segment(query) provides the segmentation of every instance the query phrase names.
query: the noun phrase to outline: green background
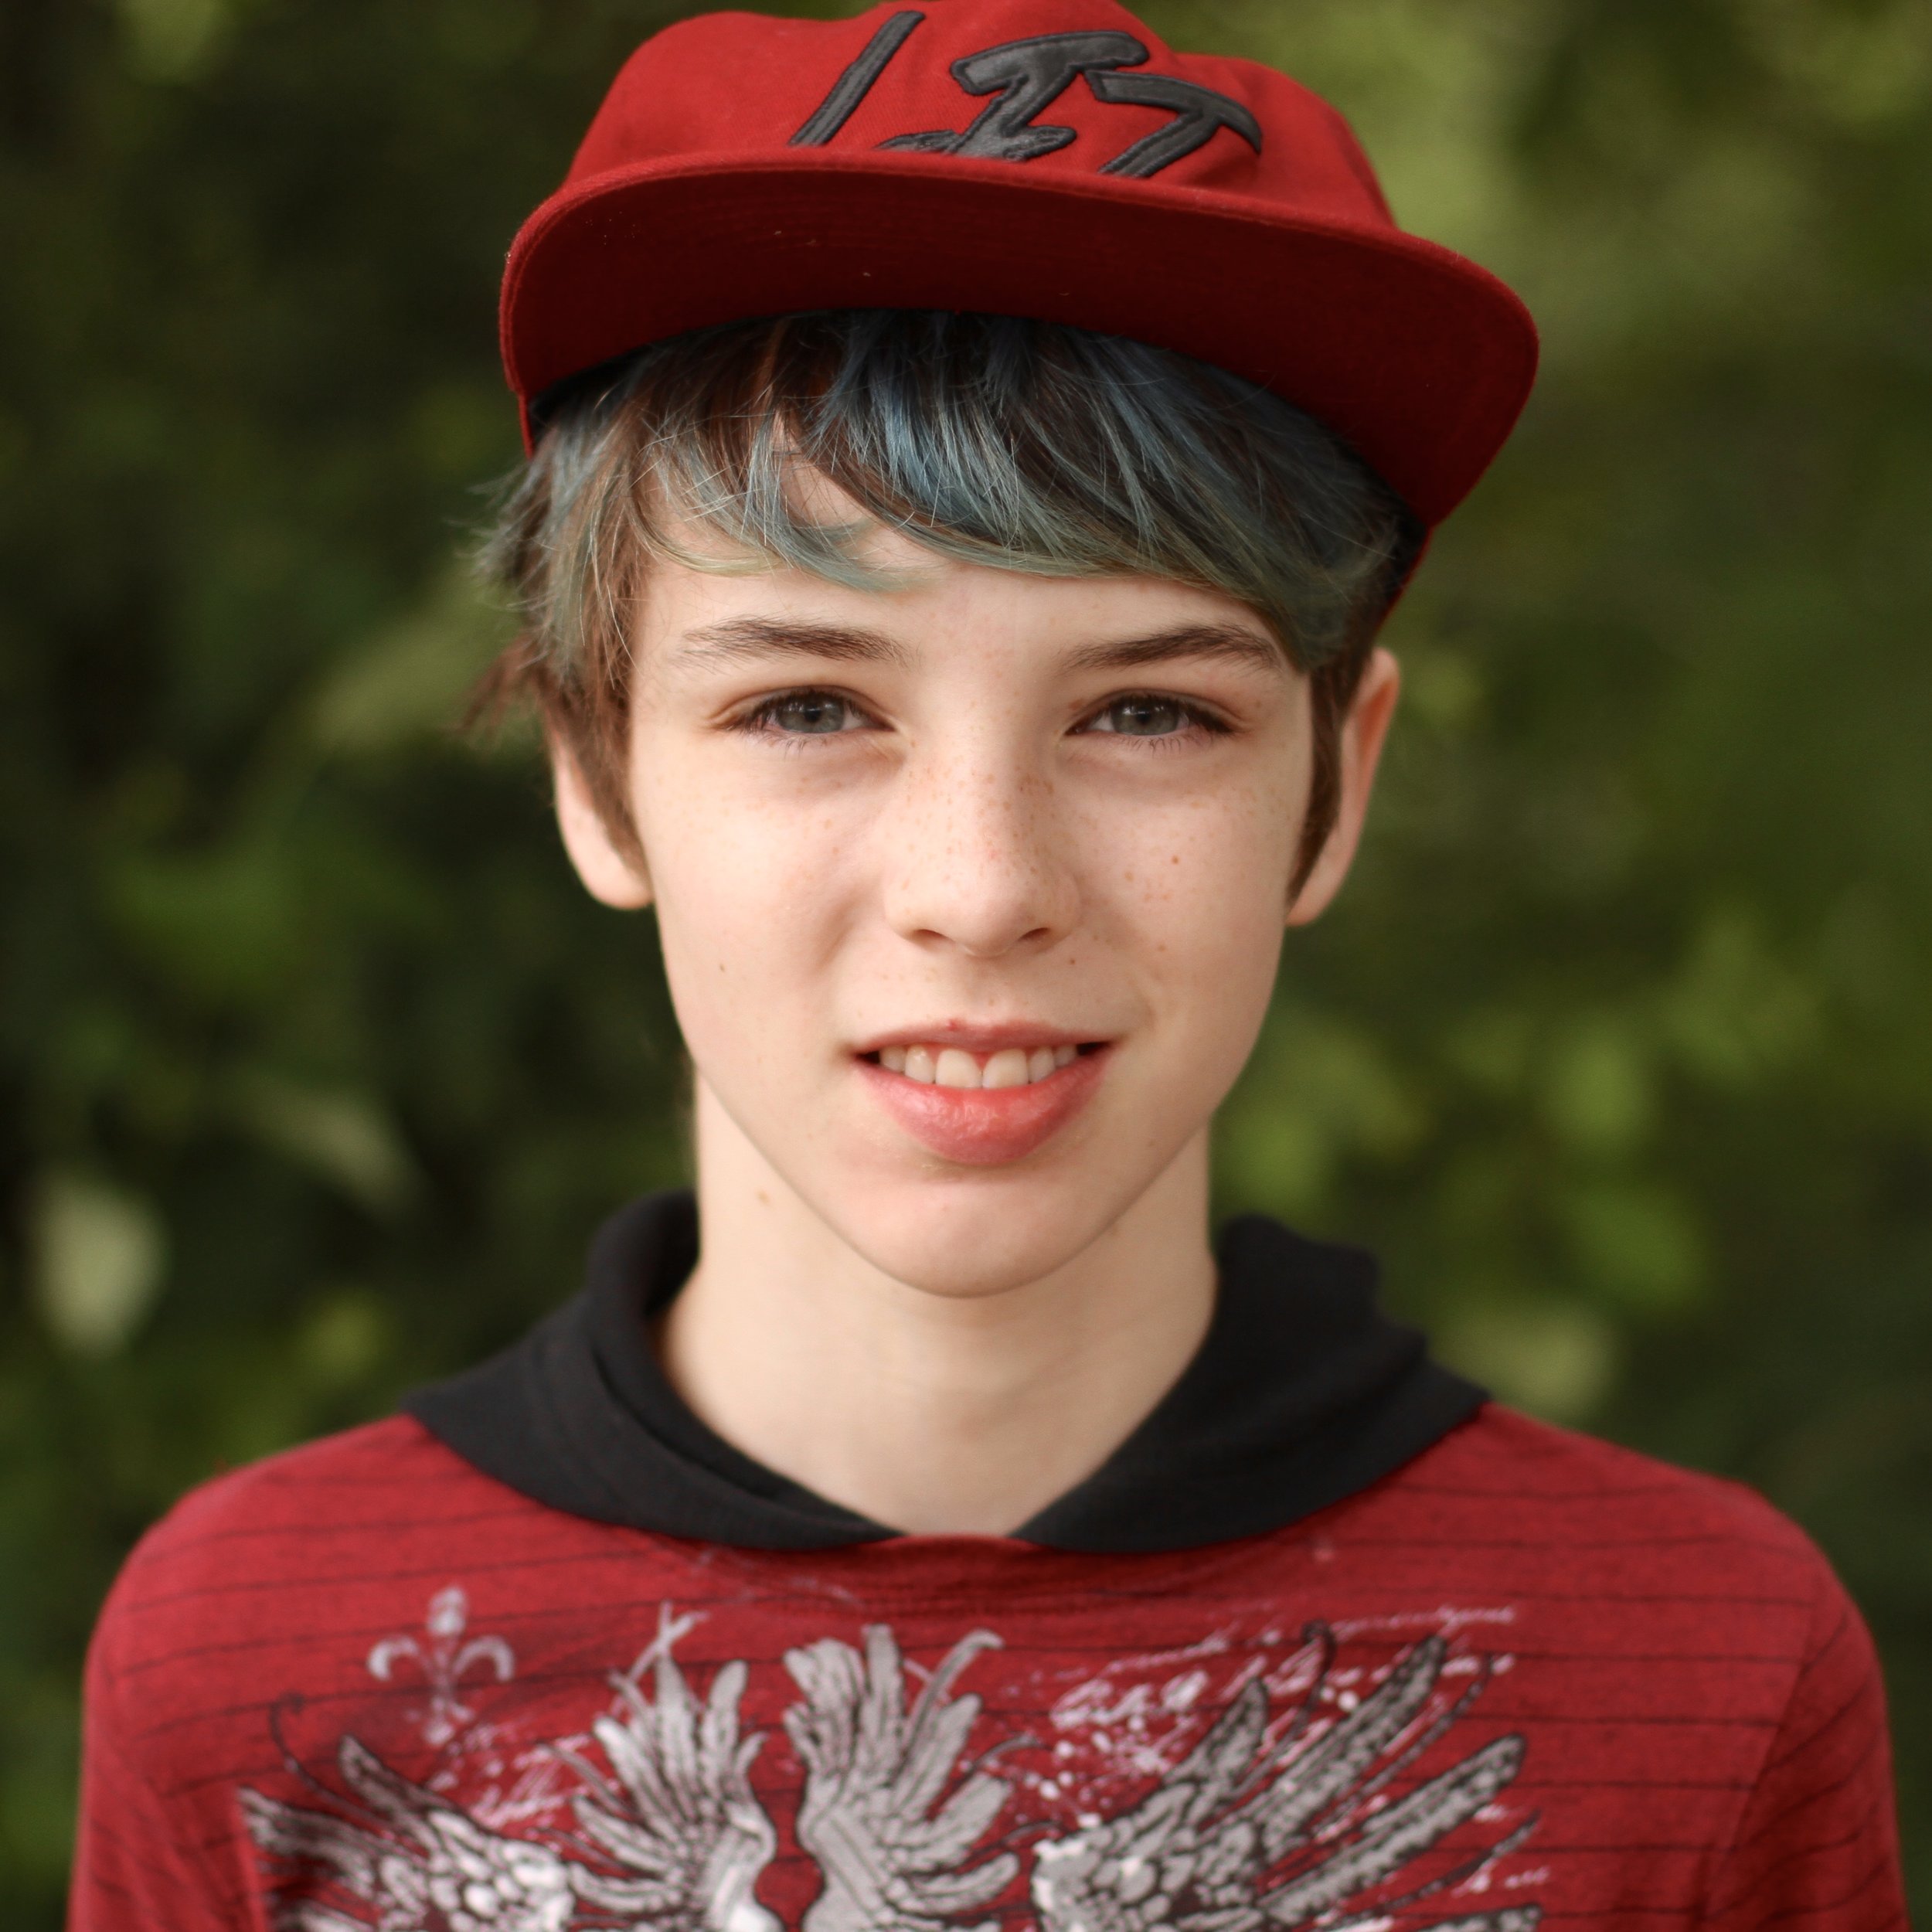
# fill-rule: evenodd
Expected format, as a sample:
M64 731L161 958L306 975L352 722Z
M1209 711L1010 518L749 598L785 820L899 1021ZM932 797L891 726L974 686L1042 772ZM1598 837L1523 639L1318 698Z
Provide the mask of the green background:
M0 15L0 1900L22 1932L57 1923L71 1822L79 1662L96 1605L131 1540L186 1487L221 1468L383 1411L403 1386L505 1339L570 1287L585 1231L620 1198L680 1174L679 1062L648 924L593 907L566 875L526 737L478 753L447 730L464 683L505 634L459 560L515 432L493 358L493 284L515 223L556 179L602 86L632 43L682 9L627 0L11 0ZM1277 1010L1220 1137L1222 1195L1380 1248L1393 1301L1433 1325L1447 1354L1532 1410L1760 1486L1823 1543L1866 1610L1886 1654L1920 1911L1932 1905L1932 9L1909 0L1179 0L1147 11L1172 39L1276 60L1333 95L1363 131L1406 223L1484 260L1524 292L1545 331L1546 372L1517 440L1437 546L1392 633L1411 679L1378 824L1342 906L1291 948Z

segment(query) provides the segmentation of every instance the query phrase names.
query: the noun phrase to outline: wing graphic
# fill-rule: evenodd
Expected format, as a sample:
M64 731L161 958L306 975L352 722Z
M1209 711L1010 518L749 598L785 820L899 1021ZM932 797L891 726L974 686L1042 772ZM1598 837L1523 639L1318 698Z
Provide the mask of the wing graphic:
M734 1660L719 1668L701 1707L670 1655L668 1642L659 1643L654 1665L655 1700L647 1700L630 1675L613 1679L623 1709L592 1726L617 1781L614 1786L585 1769L594 1787L573 1801L580 1829L624 1874L610 1879L580 1868L575 1882L585 1900L653 1932L782 1932L778 1920L754 1897L753 1888L777 1847L774 1826L750 1786L749 1768L764 1741L764 1733L740 1736L739 1705L747 1681L747 1665Z
M1443 1638L1433 1636L1410 1650L1378 1689L1314 1743L1297 1750L1301 1726L1277 1745L1266 1741L1270 1711L1264 1685L1250 1681L1191 1752L1137 1805L1105 1821L1036 1845L1031 1888L1040 1932L1291 1932L1319 1925L1329 1932L1390 1924L1389 1912L1461 1879L1522 1840L1526 1826L1448 1875L1369 1909L1367 1896L1482 1810L1515 1778L1522 1759L1521 1738L1497 1739L1390 1804L1378 1804L1379 1791L1451 1723L1472 1693L1420 1727L1447 1653ZM1541 1915L1532 1905L1433 1922L1427 1932L1529 1932Z
M877 1624L866 1628L864 1655L838 1640L823 1640L787 1652L785 1665L804 1696L785 1713L785 1726L808 1774L797 1823L798 1837L819 1866L824 1889L804 1915L804 1932L958 1932L957 1916L984 1909L1016 1876L1018 1859L1006 1852L968 1864L974 1848L1005 1803L1009 1786L975 1762L959 1777L961 1756L981 1706L977 1695L952 1696L952 1687L976 1655L998 1641L990 1631L974 1631L954 1646L906 1706L906 1667L890 1629ZM992 1932L990 1921L971 1932Z
M342 1737L336 1760L344 1781L367 1808L367 1825L326 1811L291 1805L244 1788L240 1798L251 1837L264 1853L304 1869L342 1899L342 1911L314 1898L278 1900L270 1919L277 1932L413 1932L432 1926L489 1926L493 1932L567 1932L577 1906L570 1864L547 1846L492 1833L463 1809L389 1769L352 1736Z

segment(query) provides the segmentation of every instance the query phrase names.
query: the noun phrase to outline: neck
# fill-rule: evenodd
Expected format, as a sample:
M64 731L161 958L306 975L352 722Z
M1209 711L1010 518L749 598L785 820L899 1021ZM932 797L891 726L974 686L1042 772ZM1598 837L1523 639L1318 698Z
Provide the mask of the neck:
M701 1260L665 1318L657 1342L668 1376L696 1414L726 1441L767 1467L882 1524L916 1533L1007 1534L1096 1470L1174 1383L1200 1345L1212 1315L1216 1277L1207 1240L1207 1153L1205 1130L1102 1236L1049 1274L974 1296L940 1294L883 1274L838 1236L752 1148L699 1081L698 1101Z

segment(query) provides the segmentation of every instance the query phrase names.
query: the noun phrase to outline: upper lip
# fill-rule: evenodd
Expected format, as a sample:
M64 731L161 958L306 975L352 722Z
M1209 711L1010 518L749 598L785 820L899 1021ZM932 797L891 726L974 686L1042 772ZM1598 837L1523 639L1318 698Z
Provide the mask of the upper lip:
M896 1028L869 1037L854 1048L858 1055L873 1054L889 1047L924 1046L950 1046L974 1053L992 1053L1009 1048L1032 1049L1096 1043L1107 1037L1091 1029L1073 1029L1037 1022L1019 1022L996 1025L975 1025L954 1019Z

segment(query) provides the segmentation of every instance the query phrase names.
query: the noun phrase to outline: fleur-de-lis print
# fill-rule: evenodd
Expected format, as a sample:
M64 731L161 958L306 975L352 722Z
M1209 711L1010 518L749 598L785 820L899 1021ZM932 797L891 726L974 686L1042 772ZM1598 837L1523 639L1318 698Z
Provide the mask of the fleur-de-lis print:
M465 1677L478 1667L493 1670L498 1683L509 1681L515 1672L515 1656L507 1641L497 1636L467 1637L470 1604L461 1586L451 1585L437 1592L430 1602L422 1635L400 1634L379 1640L369 1653L366 1668L377 1679L388 1683L403 1660L414 1660L430 1693L423 1726L425 1740L439 1748L474 1719L475 1713L461 1700L461 1687Z

